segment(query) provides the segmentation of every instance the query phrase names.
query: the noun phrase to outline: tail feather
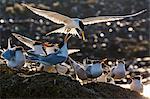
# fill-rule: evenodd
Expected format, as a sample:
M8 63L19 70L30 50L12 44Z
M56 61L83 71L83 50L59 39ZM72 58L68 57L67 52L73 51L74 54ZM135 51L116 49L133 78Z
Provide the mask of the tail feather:
M35 41L31 39L16 33L13 33L11 34L21 42L25 44L27 46L33 49L34 47L33 46L36 41Z
M69 49L68 52L69 55L80 51L80 49Z

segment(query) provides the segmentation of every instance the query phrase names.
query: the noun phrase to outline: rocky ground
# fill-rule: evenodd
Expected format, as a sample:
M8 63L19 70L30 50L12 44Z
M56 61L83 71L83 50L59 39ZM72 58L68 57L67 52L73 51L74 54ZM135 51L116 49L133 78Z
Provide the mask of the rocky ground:
M49 73L43 72L34 76L32 76L28 75L28 77L24 77L20 76L14 71L13 71L5 66L6 65L1 65L0 68L0 86L1 84L0 97L3 98L32 98L30 97L39 98L101 98L99 99L107 98L132 99L146 99L146 98L135 92L128 89L121 88L121 87L110 84L104 83L93 83L87 84L82 86L78 81L73 80L69 77L52 73Z

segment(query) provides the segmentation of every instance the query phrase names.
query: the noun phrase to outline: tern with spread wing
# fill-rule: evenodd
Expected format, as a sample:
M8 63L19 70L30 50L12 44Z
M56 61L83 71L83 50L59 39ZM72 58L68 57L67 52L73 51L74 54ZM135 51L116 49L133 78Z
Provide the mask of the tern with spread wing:
M45 56L49 54L54 53L58 50L59 50L58 44L52 44L46 43L48 42L43 43L39 41L33 40L29 38L16 33L13 33L11 34L21 42L25 44L27 46L31 48L32 50L29 51L32 52L35 54L37 54ZM75 53L75 52L79 52L81 50L79 49L69 49L68 52L69 55Z
M67 43L71 36L66 35L63 43L62 41L58 46L59 46L59 50L54 53L49 54L45 56L35 54L28 52L26 53L28 53L28 57L26 57L30 60L44 64L50 66L58 64L65 62L68 57L68 52Z
M80 38L81 38L80 34L82 35L82 39L85 40L84 33L84 26L87 25L92 24L105 22L112 21L121 20L125 18L136 16L146 11L147 10L143 10L137 13L129 15L121 16L105 16L91 17L83 19L75 18L71 18L67 16L60 14L56 12L43 10L32 7L26 4L21 4L26 7L36 14L40 16L42 16L58 24L64 24L65 26L56 30L55 30L49 33L66 33L64 34L68 33L76 35ZM77 32L80 31L79 33Z

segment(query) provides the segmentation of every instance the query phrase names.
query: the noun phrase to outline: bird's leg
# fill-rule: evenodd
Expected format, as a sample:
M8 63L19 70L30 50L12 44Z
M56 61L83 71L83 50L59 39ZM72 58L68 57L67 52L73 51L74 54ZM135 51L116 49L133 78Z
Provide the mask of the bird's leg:
M64 42L68 43L67 42L71 37L73 35L67 36L70 34L67 33L64 39Z
M67 42L72 36L71 34L67 39Z
M69 34L67 33L65 37L64 38L64 42L67 42L67 38Z

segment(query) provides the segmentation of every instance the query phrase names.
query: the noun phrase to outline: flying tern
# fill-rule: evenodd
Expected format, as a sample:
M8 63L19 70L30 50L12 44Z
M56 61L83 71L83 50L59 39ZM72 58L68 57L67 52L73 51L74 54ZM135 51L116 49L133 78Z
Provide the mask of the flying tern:
M121 16L105 16L91 17L82 19L78 18L71 18L67 16L57 13L58 12L49 11L38 9L34 7L32 7L26 4L21 4L31 10L32 12L40 16L45 17L45 18L50 20L55 23L60 24L64 24L64 27L57 29L47 34L56 33L66 33L64 34L68 33L76 35L80 38L81 38L80 34L81 36L82 34L82 39L85 40L84 31L84 26L87 25L99 23L112 21L121 20L125 18L136 16L146 11L147 10L143 10L134 14Z

